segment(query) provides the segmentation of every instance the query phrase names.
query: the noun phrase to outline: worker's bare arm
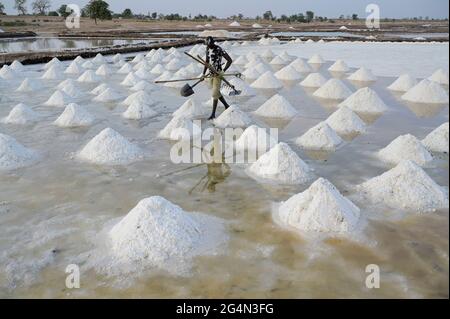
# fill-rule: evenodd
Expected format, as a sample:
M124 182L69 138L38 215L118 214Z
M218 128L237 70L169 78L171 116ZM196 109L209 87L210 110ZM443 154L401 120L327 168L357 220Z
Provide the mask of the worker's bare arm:
M230 67L233 61L232 59L227 52L224 51L224 53L223 57L225 58L226 62L226 64L224 68L224 72L226 72Z

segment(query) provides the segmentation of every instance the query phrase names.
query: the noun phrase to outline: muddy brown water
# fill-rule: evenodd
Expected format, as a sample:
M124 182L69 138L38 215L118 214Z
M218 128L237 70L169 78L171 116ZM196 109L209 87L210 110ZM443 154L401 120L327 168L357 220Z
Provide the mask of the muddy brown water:
M412 133L420 139L448 119L448 105L437 107L407 105L386 89L393 78L379 78L378 82L370 84L390 108L379 118L365 119L371 123L366 134L356 137L332 154L314 154L298 149L291 140L324 119L335 110L336 103L318 100L298 85L288 85L281 92L302 115L287 123L269 122L280 127L280 140L288 142L318 175L328 179L361 208L366 227L353 238L299 234L282 229L273 222L271 216L272 204L286 199L309 186L285 187L258 183L246 175L245 166L231 164L227 167L208 167L204 165L174 164L169 160L170 142L156 139L157 132L168 122L170 115L184 100L173 90L164 87L151 93L158 103L154 108L160 113L156 118L136 122L123 119L119 114L126 109L118 103L95 103L89 94L77 100L99 119L92 127L83 129L62 129L51 124L63 110L42 105L55 89L56 81L31 96L13 92L20 82L1 84L0 118L6 116L13 105L24 101L43 116L38 123L25 126L0 125L0 132L13 136L22 143L39 151L43 159L36 165L0 175L0 297L46 297L69 298L77 297L176 298L193 297L242 298L448 298L448 239L449 233L448 210L422 215L412 212L402 212L361 201L353 192L352 187L389 169L372 155L400 134ZM160 195L190 211L200 211L229 221L230 244L219 255L195 258L191 276L183 277L172 276L160 270L152 270L147 273L110 277L84 266L92 258L91 252L97 245L97 236L111 221L124 216L142 199L154 195ZM123 167L100 167L73 160L73 154L105 127L112 127L148 152L148 159ZM426 172L440 185L448 187L448 156L440 156ZM81 289L65 288L66 266L73 263L81 266ZM366 268L370 263L379 265L381 272L381 286L378 290L365 288ZM259 96L238 104L246 111L254 110L267 99L267 92L262 92ZM199 102L207 101L209 93L205 87L199 87L194 99ZM35 77L42 74L42 65L27 67L28 76ZM106 81L115 84L124 77L114 74ZM86 93L96 85L79 85ZM328 77L332 77L323 66L320 71ZM127 90L117 85L122 94L130 94ZM353 91L356 86L345 80ZM261 125L265 124L262 119L254 119Z

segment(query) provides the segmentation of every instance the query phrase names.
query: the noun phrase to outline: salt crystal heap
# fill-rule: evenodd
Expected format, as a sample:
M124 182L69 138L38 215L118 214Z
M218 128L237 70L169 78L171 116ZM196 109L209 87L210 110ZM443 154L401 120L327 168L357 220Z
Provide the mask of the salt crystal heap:
M145 60L145 55L141 53L137 54L132 60L131 63L136 64L144 60Z
M275 56L270 62L271 65L277 66L286 65L288 62L286 60L279 56Z
M370 70L363 67L362 67L349 76L348 79L352 81L367 82L373 82L377 80L377 79L372 73Z
M433 73L428 79L437 83L444 85L449 85L449 77L448 72L442 69L439 69Z
M252 122L251 118L244 112L240 110L237 106L232 105L225 110L219 117L214 120L214 124L218 127L223 128L234 128L245 127L249 126Z
M290 66L294 67L297 72L302 73L308 73L312 72L312 68L302 59L301 58L297 58L297 59L293 61L290 65Z
M349 70L349 68L347 64L342 60L337 60L333 65L328 68L329 71L334 72L348 72Z
M155 101L144 91L139 91L137 92L132 94L127 97L122 103L129 106L130 105L135 102L142 104L150 105L155 104Z
M92 70L96 68L96 65L91 61L85 61L82 65L83 68L85 69Z
M57 118L54 124L60 127L65 127L69 128L78 127L90 126L94 123L95 119L87 110L80 106L74 103L70 103L65 109L61 115Z
M61 71L57 65L52 65L54 66L50 66L47 70L42 76L41 78L43 79L50 80L59 80L63 78L63 76L61 73Z
M68 103L72 100L67 94L60 90L56 90L52 95L44 104L44 105L49 106L53 106L62 107Z
M37 121L39 117L39 114L34 111L29 107L24 104L20 103L15 106L10 112L8 116L1 120L2 123L9 124L18 124L22 125Z
M110 128L106 128L96 136L79 152L77 157L81 160L100 165L123 165L143 159L143 151L137 146L131 143L125 138L117 132Z
M276 94L273 96L257 109L254 113L259 116L264 117L283 119L290 119L294 117L299 113L297 111L282 95Z
M435 183L431 177L427 175L425 171L413 161L407 160L397 165L396 167L358 186L359 191L368 199L374 203L384 203L391 207L416 211L420 213L431 212L440 209L448 208L448 195L441 186Z
M318 88L324 85L327 81L325 77L324 77L319 73L311 73L299 84L304 87L314 88Z
M122 98L122 95L117 92L113 89L108 87L104 90L97 96L94 99L94 101L103 102L111 102L116 101Z
M177 140L190 140L190 138L202 133L198 126L193 124L192 120L182 117L173 117L169 122L158 134L158 137L162 139Z
M180 117L189 118L191 119L201 117L205 115L206 113L206 109L202 106L198 104L193 100L189 99L184 103L173 113L173 117Z
M133 102L122 115L124 118L134 120L139 120L153 117L157 115L157 112L153 111L148 105L137 102Z
M347 233L356 230L360 216L360 209L348 199L341 194L335 186L325 179L319 178L305 191L293 196L279 206L278 210L274 215L274 220L282 226L299 231L312 232L320 232Z
M17 72L21 72L24 71L24 67L22 63L20 61L16 60L15 60L11 63L10 68L13 70Z
M259 89L280 89L283 87L283 83L281 82L275 77L274 76L271 71L267 71L267 72L260 76L256 81L251 84L251 87Z
M231 27L240 27L241 26L239 22L235 21L234 21L228 25Z
M431 81L427 79L424 79L412 88L405 93L401 98L404 100L415 103L440 104L445 104L449 102L449 98L447 93L438 83Z
M106 60L104 57L101 53L98 53L94 58L92 61L94 63L100 65L102 65L108 62Z
M434 130L429 134L422 140L422 144L430 151L440 153L449 153L449 122L446 122Z
M150 91L154 89L154 87L150 84L144 80L142 80L140 81L132 87L131 86L130 90L135 91Z
M68 95L69 97L74 98L78 97L83 94L82 93L78 87L76 86L75 81L71 79L67 79L59 84L57 88Z
M41 89L42 87L41 83L38 80L34 79L26 78L16 90L18 92L32 92Z
M81 74L83 72L83 68L75 61L72 61L70 65L68 66L64 72L66 74Z
M275 77L279 79L279 80L290 81L297 81L301 79L301 75L300 74L293 66L289 65L288 65L275 73Z
M112 72L106 64L103 64L96 70L95 74L99 76L105 77L110 75Z
M343 141L337 134L326 122L321 122L310 129L300 137L295 140L296 144L305 149L317 151L334 151L337 147L343 143Z
M16 141L13 137L0 133L0 171L12 170L29 166L37 162L38 156L36 152L25 147Z
M401 92L405 92L409 90L417 84L417 80L408 74L403 74L394 81L388 88L389 90Z
M93 89L90 93L96 95L98 95L105 91L105 90L109 88L109 86L105 83L103 83L99 85Z
M129 64L128 62L124 64L117 72L117 73L122 74L127 74L133 71L133 68L130 63Z
M354 93L338 105L338 107L346 106L352 110L358 113L375 114L380 114L386 111L388 108L375 91L367 87L360 89Z
M433 159L431 155L417 138L409 134L407 134L398 137L392 141L389 145L379 151L378 156L384 161L396 165L405 160L412 160L418 164L418 165L423 166L432 161Z
M3 65L3 66L0 70L0 78L2 78L6 80L11 80L16 79L17 75L16 72L7 65Z
M251 68L247 68L242 74L245 80L250 81L248 82L253 82L261 76L261 73L256 70L257 69Z
M345 106L342 106L336 111L331 115L329 117L325 122L335 131L340 135L344 135L360 134L365 132L366 128L365 124L358 115L351 110Z
M159 196L154 196L142 200L119 222L109 231L112 253L115 257L117 264L124 264L128 270L131 265L134 269L155 268L167 271L173 274L182 275L190 269L191 259L196 256L216 254L220 246L226 243L227 238L223 221L217 218L198 213L188 213L178 206Z
M265 128L261 128L255 125L252 125L245 129L241 136L237 139L234 146L237 151L242 152L248 151L249 152L254 152L255 155L260 155L264 153L271 148L276 145L277 141L271 136L267 132Z
M52 67L54 66L59 67L61 66L61 61L57 58L55 57L47 63L45 64L44 69L47 70Z
M303 184L311 181L313 177L313 173L306 163L302 161L294 151L285 143L281 142L264 154L255 162L249 167L248 171L250 175L256 178L283 184Z
M320 98L332 100L344 100L352 94L351 90L339 79L329 79L326 83L313 93L314 96Z
M308 61L309 64L321 64L325 63L325 60L318 54L316 54L312 56Z
M100 77L95 74L94 71L90 70L86 70L77 80L79 82L87 83L91 83L100 82L101 81Z
M121 85L131 87L137 84L140 80L140 78L136 76L133 72L130 72L121 83Z

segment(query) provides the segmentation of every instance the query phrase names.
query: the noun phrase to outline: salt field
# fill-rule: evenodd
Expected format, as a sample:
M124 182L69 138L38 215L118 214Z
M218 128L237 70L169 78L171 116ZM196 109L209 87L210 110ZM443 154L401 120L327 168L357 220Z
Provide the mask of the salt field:
M225 111L220 103L215 121L206 121L211 109L210 89L205 82L195 87L195 94L187 98L179 96L180 83L155 84L154 80L166 80L197 76L203 69L182 52L204 55L204 45L165 50L63 61L55 59L46 64L26 65L15 63L0 70L0 297L75 298L133 297L164 298L449 298L449 218L448 97L449 43L304 42L263 39L258 42L222 42L222 46L235 60L230 71L243 73L243 78L231 80L243 93L239 96L225 96L231 107ZM185 142L201 128L247 128L234 147L242 152L256 145L258 128L278 128L278 140L253 163L175 164L169 156L182 128L190 133ZM66 266L72 264L80 265L81 289L66 289ZM381 270L379 290L366 288L366 265L377 264Z

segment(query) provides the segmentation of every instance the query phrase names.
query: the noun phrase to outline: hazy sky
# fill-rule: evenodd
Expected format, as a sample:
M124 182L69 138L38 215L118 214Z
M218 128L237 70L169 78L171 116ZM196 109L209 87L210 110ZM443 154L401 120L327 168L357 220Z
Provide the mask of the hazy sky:
M374 0L370 1L362 0L221 0L126 0L106 0L114 12L121 12L126 8L130 8L136 13L158 12L165 13L179 13L184 15L201 13L221 17L227 17L234 14L242 13L246 16L262 15L263 11L270 10L276 15L300 13L309 10L314 11L318 16L337 17L342 14L349 15L356 12L361 18L365 16L365 8L367 4L374 3L380 6L382 18L398 18L420 16L427 16L437 18L448 18L449 0ZM53 10L65 3L73 3L84 6L89 0L52 0ZM0 0L5 5L7 13L15 13L13 8L14 0ZM28 0L29 11L31 11L31 4L32 0Z

